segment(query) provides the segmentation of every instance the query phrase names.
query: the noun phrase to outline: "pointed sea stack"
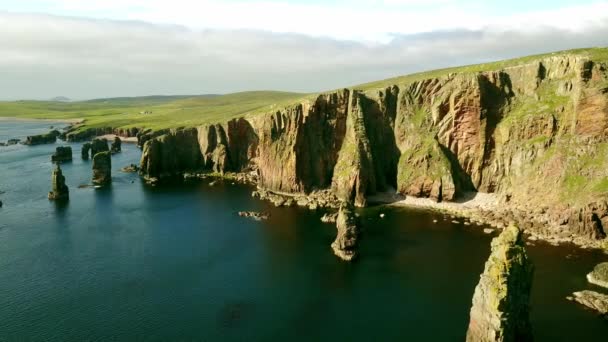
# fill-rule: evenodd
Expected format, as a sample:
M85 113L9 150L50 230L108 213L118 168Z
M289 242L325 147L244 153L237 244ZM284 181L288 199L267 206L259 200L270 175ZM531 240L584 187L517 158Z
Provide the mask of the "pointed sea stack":
M346 261L352 261L357 255L357 250L356 252L358 233L359 234L356 217L354 215L351 208L346 205L341 205L336 221L337 233L336 239L331 246L337 256Z
M471 342L519 342L532 341L532 332L529 317L529 302L534 268L527 255L520 230L514 226L510 226L491 242L491 254L485 265L485 269L475 290L466 341Z
M93 176L92 180L93 184L98 185L105 185L111 183L111 155L109 151L101 152L94 155L93 160L92 168L93 172Z
M117 136L116 135L111 145L111 152L113 153L117 153L121 152L121 139Z
M60 167L58 163L56 167L53 171L51 179L52 183L52 191L48 193L48 198L51 200L64 201L69 199L69 190L65 182L65 178Z
M73 161L72 160L72 148L69 146L60 146L56 148L56 152L51 156L51 160L56 163Z
M97 154L101 152L109 151L108 143L107 139L103 138L96 138L98 139L94 139L91 143L91 157L93 157Z
M92 147L91 143L87 142L82 145L81 154L82 159L88 160L89 158L89 153Z

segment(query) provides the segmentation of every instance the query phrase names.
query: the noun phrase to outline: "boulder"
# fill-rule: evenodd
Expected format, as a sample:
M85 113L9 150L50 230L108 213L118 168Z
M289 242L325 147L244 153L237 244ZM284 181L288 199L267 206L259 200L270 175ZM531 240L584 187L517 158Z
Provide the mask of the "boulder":
M108 143L107 139L103 138L96 138L98 139L94 139L91 143L91 156L93 157L97 154L101 152L109 151Z
M57 164L55 169L53 170L51 179L52 185L52 190L48 194L48 198L51 200L63 201L69 199L69 190L65 182L65 178L62 173L62 171L59 164Z
M82 159L89 159L89 154L92 147L92 144L88 142L82 145L81 151L81 155Z
M246 217L251 218L258 221L263 220L267 220L269 216L269 214L260 212L250 211L241 211L237 213L239 214L238 215L242 217Z
M19 143L20 141L20 139L16 139L16 138L14 139L9 139L6 144L7 145L14 145Z
M93 172L93 176L92 180L93 184L98 185L105 185L111 183L111 155L109 151L101 152L94 155L92 168Z
M135 164L131 164L128 166L126 166L121 169L122 172L129 173L138 172L139 170L139 166Z
M351 208L347 205L343 205L340 209L336 220L337 236L331 246L336 256L346 261L352 261L357 255L356 246L357 248L357 241L359 233L358 229L357 220Z
M54 162L58 163L72 161L72 148L69 146L60 146L56 148L56 151L51 157L52 162Z
M587 278L590 283L600 286L608 288L608 262L603 262L605 263L601 263L594 267L593 271L588 274Z
M466 341L474 342L497 341L532 341L532 332L529 317L529 302L534 268L527 255L521 231L516 226L509 226L498 237L494 238L491 244L491 253L474 293Z
M603 315L608 315L608 295L588 290L573 293L572 297L568 297L568 299L579 303Z
M113 141L111 145L111 149L110 149L112 153L117 153L121 152L121 146L122 142L120 138L117 136L115 136Z

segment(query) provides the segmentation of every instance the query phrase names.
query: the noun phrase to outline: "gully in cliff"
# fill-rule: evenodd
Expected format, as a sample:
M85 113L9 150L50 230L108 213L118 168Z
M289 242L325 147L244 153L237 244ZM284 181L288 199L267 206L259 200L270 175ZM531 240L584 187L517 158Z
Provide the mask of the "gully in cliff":
M61 201L65 201L69 199L69 190L65 182L65 178L62 173L61 167L57 164L55 169L53 170L51 179L52 181L52 190L48 194L48 198L51 200Z
M357 251L356 249L359 232L357 220L351 208L347 205L343 205L340 209L336 220L337 234L336 240L332 243L331 247L336 255L343 260L348 261L352 261L357 255Z
M529 302L534 268L527 255L522 237L521 231L515 226L510 226L491 242L491 254L485 265L485 269L475 290L466 341L471 342L519 342L532 341L532 332L529 317Z

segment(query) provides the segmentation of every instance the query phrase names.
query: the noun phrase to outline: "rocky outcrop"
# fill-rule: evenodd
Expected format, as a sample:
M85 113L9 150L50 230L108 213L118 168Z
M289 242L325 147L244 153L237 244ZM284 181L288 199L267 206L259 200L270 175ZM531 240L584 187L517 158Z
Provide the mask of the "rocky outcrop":
M98 139L94 139L91 143L91 156L93 157L97 154L101 152L109 151L108 143L107 139L103 138L96 138Z
M568 299L577 302L598 313L605 316L608 316L608 295L588 290L573 293L572 297L568 297Z
M306 195L322 190L330 191L341 201L364 207L369 197L379 192L397 192L402 195L431 198L436 201L456 201L471 192L495 193L501 199L500 208L530 233L591 241L606 239L608 219L608 153L608 67L581 55L560 55L538 59L505 68L478 72L448 73L435 77L411 77L380 88L345 89L318 95L255 117L249 116L199 127L156 131L139 131L136 136L144 151L141 161L142 175L156 179L192 172L257 172L257 183L260 188L279 194Z
M588 281L593 284L604 287L608 288L608 262L597 264L594 268L587 276Z
M527 255L521 231L516 226L510 226L491 242L491 253L474 294L466 340L471 342L496 341L532 341L532 332L529 319L529 304L533 273L533 266Z
M81 157L86 160L89 159L90 152L92 147L92 144L88 142L85 143L84 142L81 148Z
M52 190L48 194L48 198L51 200L64 201L69 199L69 190L65 182L65 178L60 167L58 163L53 171L51 176Z
M72 148L69 146L60 146L56 148L56 152L51 156L51 161L54 162L58 163L72 161Z
M110 151L113 153L117 153L121 152L121 147L122 143L121 139L117 136L115 136L113 141L111 145Z
M352 261L357 255L357 247L359 232L357 219L352 210L352 209L347 206L342 206L339 211L336 221L337 232L337 236L335 240L331 245L335 255L345 261Z
M92 180L93 184L98 185L106 185L111 183L111 153L108 151L103 151L95 154L93 158L92 169L93 173Z
M56 130L53 130L46 134L44 134L31 136L27 136L26 141L23 143L26 145L33 145L46 144L55 143L57 139L60 135L60 132Z
M134 127L130 128L122 128L104 127L83 129L78 125L73 125L68 131L65 135L67 141L74 142L89 140L95 137L105 135L112 134L121 137L135 137L139 135L142 130Z

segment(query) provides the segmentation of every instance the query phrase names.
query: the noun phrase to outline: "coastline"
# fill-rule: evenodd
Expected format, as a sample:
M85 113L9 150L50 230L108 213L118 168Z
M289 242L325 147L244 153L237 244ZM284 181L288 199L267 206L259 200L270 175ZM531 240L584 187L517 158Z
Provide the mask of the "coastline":
M97 138L103 139L104 138L111 142L112 141L113 141L115 137L119 137L121 141L121 142L130 143L134 143L136 144L138 142L137 137L124 137L114 134L107 134L98 136L94 137Z
M57 122L59 123L78 124L82 123L86 120L82 118L66 119L53 119L33 118L11 117L4 117L0 116L0 121L11 121L32 122L38 121L45 122Z

